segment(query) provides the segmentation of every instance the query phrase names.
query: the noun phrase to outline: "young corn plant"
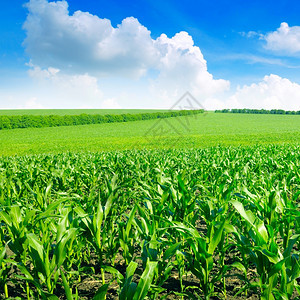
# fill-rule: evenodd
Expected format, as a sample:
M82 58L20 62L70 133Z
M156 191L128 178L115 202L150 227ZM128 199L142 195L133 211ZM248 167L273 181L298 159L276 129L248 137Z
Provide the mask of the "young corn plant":
M36 213L36 211L32 210L28 210L24 211L18 206L13 206L4 208L4 210L0 211L0 220L3 226L1 237L3 242L5 241L10 250L15 254L12 257L14 262L16 262L12 264L18 263L23 265L27 264L28 245L27 236L26 236L31 227L33 226ZM30 299L30 292L28 282L26 282L26 290L27 298ZM7 285L5 288L7 294Z
M132 261L135 251L136 233L135 228L132 226L134 221L134 217L137 210L137 206L136 204L130 212L128 216L124 215L128 218L126 224L125 222L119 223L119 243L121 248L123 252L122 255L125 261L125 264L128 265Z
M177 280L182 290L177 295L191 299L203 296L225 298L233 286L228 276L234 277L242 293L236 293L236 298L254 291L263 299L297 299L299 291L300 214L299 210L300 162L300 146L264 146L245 147L214 147L205 149L131 150L111 152L47 154L0 158L0 263L0 289L5 297L14 295L9 286L12 281L21 297L29 299L65 297L69 300L83 298L82 285L93 273L97 282L98 266L103 276L108 272L113 275L103 279L99 292L85 291L89 298L104 299L116 280L119 285L115 292L120 297L142 299L168 298L171 293L176 293L167 283L170 278ZM76 234L68 240L63 248L66 255L61 265L57 269L57 248L72 230L76 230ZM200 280L194 288L185 286L184 275L194 275ZM239 272L226 272L232 268L237 268ZM126 274L120 273L123 268L127 269Z
M231 203L246 223L245 232L239 234L238 239L238 243L244 243L245 240L243 236L246 232L251 240L251 243L247 245L248 253L250 262L254 263L259 277L258 283L251 283L252 287L259 286L262 300L273 300L276 295L280 295L283 297L290 295L295 283L295 279L299 276L299 263L296 258L291 252L294 245L299 238L299 235L293 236L293 238L289 240L289 248L288 246L282 254L276 241L277 233L272 226L268 225L267 226L250 211L245 209L242 203L236 200L232 200ZM291 266L291 262L295 262L295 267ZM280 289L278 289L278 285L280 282Z
M25 275L18 277L24 280L30 282L36 286L38 294L44 298L51 296L54 300L54 293L60 273L60 269L68 256L66 244L71 243L72 244L76 236L77 228L64 228L63 232L58 229L55 238L41 239L34 233L27 233L26 235L28 243L28 254L30 261L33 265L33 269L29 269L26 265L22 264L18 265L19 269Z
M176 230L180 232L182 236L186 241L187 246L190 250L190 252L185 254L187 258L191 272L199 279L200 290L203 292L205 300L209 300L214 293L215 284L220 280L227 270L226 266L219 269L214 275L212 272L213 268L216 267L216 261L215 263L214 253L217 247L221 241L224 233L224 227L227 220L223 220L222 223L216 224L215 223L214 232L209 240L204 239L195 228L189 227L181 223L174 222L173 225Z
M138 265L137 263L132 261L128 266L126 270L126 275L121 284L121 291L119 295L119 300L141 300L145 298L149 292L151 285L155 272L157 266L157 262L150 261L148 260L145 268L139 280L138 284L132 281L134 275Z
M6 245L2 245L2 242L0 245L0 288L4 290L4 294L5 298L7 298L9 297L7 281L8 281L8 276L11 269L11 264L9 259L7 259L6 254Z
M99 263L101 272L102 280L102 284L105 285L105 261L106 249L107 241L109 240L108 235L112 236L116 236L115 232L119 229L115 226L116 222L116 210L111 208L113 205L117 198L115 177L113 181L113 186L110 186L109 182L107 182L109 189L108 197L104 206L102 206L102 202L100 196L98 202L97 206L93 208L93 212L91 216L86 212L79 206L76 206L74 209L78 216L81 220L81 230L83 231L83 235L93 246L99 259Z
M148 260L158 262L154 278L154 283L160 291L163 284L169 277L174 265L171 260L177 249L181 243L177 243L173 244L169 239L168 227L168 221L163 218L156 215L156 213L161 216L154 204L153 207L150 202L146 201L145 205L138 205L138 216L133 219L133 224L138 234L140 241L141 257L144 267Z

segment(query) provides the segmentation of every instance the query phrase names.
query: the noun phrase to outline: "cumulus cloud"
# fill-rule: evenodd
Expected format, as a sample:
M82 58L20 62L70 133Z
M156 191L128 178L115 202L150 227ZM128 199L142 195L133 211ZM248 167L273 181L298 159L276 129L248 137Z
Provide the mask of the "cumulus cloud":
M262 37L267 43L265 47L270 50L271 50L280 54L291 55L300 55L300 26L290 26L284 21L277 30L273 32L268 33Z
M35 91L36 95L32 98L35 100L31 105L33 107L38 108L37 101L41 105L53 108L57 106L60 108L72 108L70 107L79 108L100 108L105 100L103 93L99 87L97 78L86 74L78 74L72 75L63 73L58 69L50 67L43 69L41 67L31 64L31 68L28 72L35 85Z
M154 46L154 42L150 36L150 31L139 23L137 19L131 17L124 19L120 25L116 28L112 27L110 20L100 18L87 12L77 11L72 15L69 14L68 5L66 1L49 2L45 0L31 0L26 6L29 12L26 20L23 26L27 33L24 45L34 64L44 67L50 66L72 72L88 72L95 75L100 75L122 73L131 76L139 76L145 72L149 66L153 66L158 56L157 51Z
M229 88L229 81L214 79L207 69L207 65L199 47L195 46L192 37L186 32L181 32L169 39L164 33L156 39L152 39L151 32L136 19L132 17L126 18L116 27L112 26L110 20L100 18L87 12L77 11L70 15L67 1L49 2L45 0L30 0L27 6L29 13L23 27L26 31L26 38L24 44L27 52L31 58L31 76L43 76L49 79L58 72L72 76L84 74L100 79L104 77L112 78L119 76L138 79L145 75L150 79L149 90L147 90L153 97L172 102L187 90L201 98L213 95ZM149 73L157 76L148 76Z
M275 109L296 110L300 110L300 85L285 78L283 78L277 75L272 74L268 76L265 76L261 82L243 86L244 87L238 87L236 92L225 102L223 106L227 108L254 108Z
M207 64L198 46L194 46L193 38L186 32L181 32L169 39L164 33L155 41L155 45L160 52L160 60L158 65L159 75L152 83L152 89L161 95L168 99L175 99L179 97L187 90L200 100L205 99L213 94L217 94L228 90L230 85L229 81L223 80L215 80L212 75L207 71Z
M29 76L33 78L41 80L42 79L51 79L55 78L56 74L59 73L60 70L55 68L49 67L46 69L42 69L38 66L33 65L31 61L28 65L30 68L28 71Z
M223 79L215 79L207 68L207 64L199 47L194 45L193 38L186 32L182 31L172 37L162 34L154 40L149 30L132 17L126 18L116 27L111 26L111 21L86 12L78 11L70 14L66 0L51 2L44 0L31 0L26 5L29 13L23 27L26 31L25 48L31 59L28 73L36 85L36 94L29 94L26 104L28 107L39 106L62 108L74 107L79 108L143 108L170 108L187 90L196 97L206 109L231 108L278 108L300 110L300 85L289 80L276 75L265 76L261 82L236 88L229 97L224 95L230 90L230 82ZM300 52L300 27L290 27L283 22L278 30L259 37L266 40L268 49L294 54ZM256 36L255 32L249 32L248 37Z

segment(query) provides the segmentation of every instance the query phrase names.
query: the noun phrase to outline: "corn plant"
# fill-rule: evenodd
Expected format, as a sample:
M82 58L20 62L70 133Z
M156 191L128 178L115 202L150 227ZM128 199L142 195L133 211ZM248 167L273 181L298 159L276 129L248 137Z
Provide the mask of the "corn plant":
M81 299L87 292L89 298L105 299L114 288L114 296L121 299L168 298L170 294L191 299L206 298L247 297L254 293L263 300L280 299L297 299L299 292L300 265L299 261L300 237L299 189L300 183L300 147L296 145L258 145L249 147L213 147L204 149L130 150L93 153L65 153L32 155L0 158L0 298L13 297L15 291L20 298ZM90 281L96 284L83 292L80 288ZM174 291L169 287L175 283L178 288ZM192 282L188 284L184 278L189 278Z

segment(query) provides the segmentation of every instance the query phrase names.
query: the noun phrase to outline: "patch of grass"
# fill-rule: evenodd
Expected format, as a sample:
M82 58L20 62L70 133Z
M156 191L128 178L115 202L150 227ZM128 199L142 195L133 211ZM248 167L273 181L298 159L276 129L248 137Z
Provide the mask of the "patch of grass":
M216 114L210 112L204 115L172 118L166 120L152 120L123 123L117 123L93 125L87 125L47 128L35 128L8 130L0 131L0 155L20 155L34 153L55 153L69 151L90 151L136 149L149 148L200 148L221 145L244 145L265 144L300 143L300 116L284 115Z

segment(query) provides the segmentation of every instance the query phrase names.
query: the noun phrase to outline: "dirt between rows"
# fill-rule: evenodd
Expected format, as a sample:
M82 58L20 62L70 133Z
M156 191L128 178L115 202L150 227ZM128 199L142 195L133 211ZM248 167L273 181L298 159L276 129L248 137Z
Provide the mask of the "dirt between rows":
M83 278L81 282L76 285L78 291L79 299L86 300L93 299L97 291L102 285L101 274L96 274L92 277ZM226 297L222 294L210 297L212 300L221 299L254 299L252 300L259 299L259 294L249 290L247 295L244 293L235 297L235 295L242 283L238 279L232 278L230 279L226 279ZM158 295L157 299L189 299L192 297L176 295L176 293L180 293L180 282L177 274L174 272L162 286L166 290ZM11 282L8 285L10 299L27 299L26 294L16 280L15 284ZM118 299L118 292L119 286L115 280L110 285L105 299ZM184 287L198 286L199 282L195 276L191 274L183 277L183 283ZM64 290L62 287L58 286L54 293L61 299L66 299ZM196 298L198 295L201 299L202 294L200 289L195 289L191 289ZM105 273L106 282L109 282L112 278L111 273ZM0 298L5 300L3 291L1 291ZM135 275L132 280L137 282L138 278ZM73 287L73 294L75 289ZM215 289L217 290L217 285Z
M98 267L96 257L93 253L93 257L87 266L94 269L95 273L92 275L82 275L81 281L73 286L73 294L76 287L78 291L79 299L86 300L93 299L97 291L102 285L101 274L99 266ZM252 300L259 299L259 294L255 291L250 290L235 297L235 295L239 290L242 285L242 281L236 276L233 275L238 273L234 271L227 275L233 276L225 278L226 290L226 296L219 291L223 289L223 282L215 286L216 295L211 297L212 300L221 299L230 299ZM173 270L169 278L161 287L165 290L159 294L155 299L191 299L191 297L178 295L181 291L181 287L178 272ZM23 288L21 282L18 278L12 281L9 281L8 286L9 295L10 299L26 299L25 286ZM201 299L203 295L199 287L199 280L190 272L183 276L183 284L184 288L192 287L190 290L195 296ZM119 286L117 282L110 273L105 272L105 279L107 283L111 282L107 294L106 299L118 299ZM122 256L118 254L119 262L114 267L125 276L126 272L126 268ZM54 294L58 296L61 299L66 299L64 290L60 281L58 284ZM137 274L142 274L142 262L138 260L139 266L136 271ZM138 283L139 276L134 274L133 279L134 282ZM4 291L0 289L0 298L4 300ZM16 268L10 273L21 275ZM34 290L35 288L30 283L30 287Z
M211 300L217 300L222 299L231 300L235 299L248 300L253 300L260 299L260 294L258 289L247 289L247 292L243 292L236 296L239 291L245 284L241 279L243 274L238 269L231 269L226 274L225 280L226 296L223 292L224 288L224 282L218 282L215 287L215 295L211 297ZM81 281L73 285L72 291L74 294L77 287L79 299L86 300L93 299L98 290L102 286L101 271L98 263L96 253L91 253L91 260L85 266L87 269L94 270L94 273L89 274L81 274ZM177 270L173 269L169 277L162 286L163 290L155 299L192 299L192 297L179 295L181 292L181 286ZM204 299L203 294L199 286L199 279L190 272L183 276L183 285L185 290L190 290L196 299ZM22 282L17 278L8 282L9 299L27 299L25 291L25 286L22 288ZM111 273L105 272L105 277L106 283L110 283L106 297L106 299L118 299L119 285ZM114 267L125 277L126 271L126 266L123 258L119 252L116 258L116 263ZM239 253L233 249L225 258L225 264L229 265L235 261ZM66 299L65 292L61 282L59 282L54 294L60 299ZM138 274L142 274L143 271L141 259L137 259L138 267L132 280L138 284L139 279ZM247 278L255 278L256 270L254 266L247 270ZM201 221L197 225L197 230L202 232L205 236L206 232L206 227ZM22 275L15 266L10 275ZM300 299L298 294L295 291L291 299ZM4 299L4 291L0 289L0 299ZM14 254L8 249L7 253L10 256ZM140 251L136 257L141 257ZM31 288L35 290L34 286L30 284ZM300 277L298 282L300 285Z

